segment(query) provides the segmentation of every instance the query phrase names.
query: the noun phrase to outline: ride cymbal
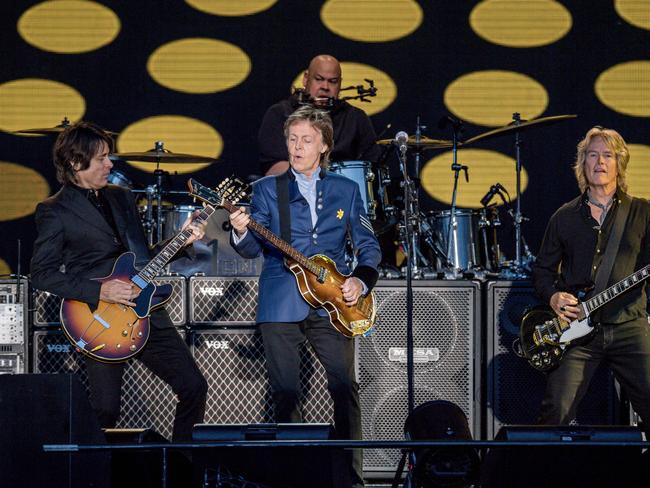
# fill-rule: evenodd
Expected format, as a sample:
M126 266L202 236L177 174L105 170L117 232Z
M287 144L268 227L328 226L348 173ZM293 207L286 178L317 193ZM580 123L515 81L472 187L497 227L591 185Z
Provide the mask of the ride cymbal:
M515 132L527 130L531 128L554 124L566 120L575 118L578 116L572 113L571 115L562 115L545 117L522 122L518 124L512 123L505 126L494 129L478 135L464 141L462 145L469 145L481 140L499 136Z
M15 134L47 135L57 135L72 125L68 119L65 116L63 120L59 125L53 127L45 128L38 128L26 129L14 131ZM115 136L119 134L116 132L106 130L104 131L111 136Z
M416 142L415 136L409 136L407 143L407 147L414 149L428 149L449 148L453 146L453 142L449 140L442 140L432 139L426 136L420 136L419 142ZM390 145L397 142L393 139L384 139L379 141L378 139L377 144L382 145Z
M159 163L203 163L212 164L217 162L218 160L214 158L203 156L187 154L177 153L172 152L166 149L161 150L157 149L152 149L145 152L115 153L109 155L111 160L126 160Z

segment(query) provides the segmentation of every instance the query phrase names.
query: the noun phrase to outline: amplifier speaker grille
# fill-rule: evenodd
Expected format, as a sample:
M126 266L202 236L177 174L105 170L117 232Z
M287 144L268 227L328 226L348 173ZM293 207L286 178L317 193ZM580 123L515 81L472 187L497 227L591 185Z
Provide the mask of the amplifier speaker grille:
M191 324L231 326L251 325L255 323L257 303L258 285L258 278L214 277L193 277L189 279L190 301L190 320Z
M486 438L493 439L502 426L521 424L535 424L546 384L545 375L531 367L525 359L519 357L513 353L513 342L518 338L520 321L527 308L540 303L531 284L526 282L503 282L488 282L487 295L487 320L486 329L487 359ZM614 424L618 413L615 388L612 375L605 369L600 369L592 381L589 390L578 411L577 423L588 425Z
M273 409L270 388L267 377L263 345L261 336L255 328L204 330L194 331L191 335L191 348L197 364L208 382L208 398L205 419L205 423L258 423L273 422ZM301 407L304 423L333 422L332 403L327 388L326 373L309 345L302 350L301 361Z
M479 416L474 413L478 399L475 393L478 389L478 340L477 333L480 329L479 284L472 282L418 282L413 283L414 391L415 406L428 401L442 399L455 403L463 410L473 431L474 437L478 437ZM384 281L375 286L378 309L378 320L373 335L360 339L359 354L363 439L404 439L403 427L408 413L406 350L406 289L403 283ZM400 456L399 451L387 449L364 450L364 470L394 473Z
M186 322L187 299L186 301L186 278L182 276L159 276L153 282L158 285L163 284L172 284L172 294L169 301L165 305L173 324L177 326L184 326ZM34 290L33 295L33 325L37 327L60 326L60 321L59 312L61 299L57 296L48 292L38 290Z
M156 376L140 361L130 360L127 364L123 375L121 415L116 428L152 428L166 437L171 438L176 399L170 387ZM78 375L84 386L88 389L88 381L85 369L85 363L81 354L75 351L61 331L45 330L34 332L33 345L33 373L62 373ZM183 330L177 329L181 337L185 335Z

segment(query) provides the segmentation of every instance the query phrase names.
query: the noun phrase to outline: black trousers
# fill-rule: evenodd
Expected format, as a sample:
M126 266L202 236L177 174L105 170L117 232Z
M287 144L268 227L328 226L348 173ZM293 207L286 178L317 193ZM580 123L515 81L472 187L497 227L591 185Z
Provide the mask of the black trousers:
M576 416L576 409L587 391L590 381L601 362L605 361L627 394L634 409L646 423L650 422L650 326L646 317L621 324L601 324L592 338L587 344L570 348L566 353L559 367L548 374L546 390L541 407L540 424L569 424Z
M171 386L178 399L175 415L172 438L174 442L191 440L193 424L203 422L207 392L207 383L195 363L187 346L173 326L166 311L162 309L152 313L150 335L148 342L137 359L141 361L155 374ZM90 398L91 404L99 419L101 427L106 428L114 427L120 417L120 407L122 379L125 363L103 363L86 357L86 366L90 387Z
M298 323L263 323L259 325L263 338L266 361L273 396L276 422L301 422L302 416L298 406L300 383L300 346L308 340L327 373L328 387L334 405L334 433L337 439L362 439L359 389L355 369L355 346L354 341L342 335L331 325L327 317L320 317L312 308L307 318ZM363 486L362 450L356 448L351 455L351 485L356 486Z

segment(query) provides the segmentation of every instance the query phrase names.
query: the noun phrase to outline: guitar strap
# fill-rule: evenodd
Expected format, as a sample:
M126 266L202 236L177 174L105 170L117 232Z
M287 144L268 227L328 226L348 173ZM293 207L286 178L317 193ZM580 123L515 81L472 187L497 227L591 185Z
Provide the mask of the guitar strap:
M291 232L289 198L289 170L277 177L276 182L276 186L281 234L282 239L288 243L291 243Z
M606 289L618 250L631 205L631 197L621 192L621 203L616 213L616 217L606 248L601 264L598 270L594 281L595 286L591 296L595 295Z

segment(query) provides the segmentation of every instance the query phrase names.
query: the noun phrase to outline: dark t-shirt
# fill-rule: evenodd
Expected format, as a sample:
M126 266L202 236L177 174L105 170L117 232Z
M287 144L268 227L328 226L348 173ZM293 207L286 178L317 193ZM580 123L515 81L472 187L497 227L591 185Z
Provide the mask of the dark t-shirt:
M334 147L330 157L330 161L366 160L375 162L381 153L380 149L376 144L376 135L371 122L366 113L344 101L336 102L335 106L330 112L333 121L334 135ZM258 140L260 155L260 168L263 175L274 164L279 161L288 161L288 154L283 129L284 124L289 115L295 111L300 105L296 96L292 96L268 108L264 117L258 135Z
M616 202L608 213L602 226L591 216L587 194L584 194L559 208L550 219L533 271L534 283L537 291L544 303L549 303L551 296L558 291L575 292L575 288L580 288L593 283L598 267L603 259L609 237L620 205ZM615 284L650 262L650 203L645 199L632 198L629 213L609 281L608 286ZM645 285L633 287L594 313L591 318L597 322L612 323L620 323L646 316L646 304Z

